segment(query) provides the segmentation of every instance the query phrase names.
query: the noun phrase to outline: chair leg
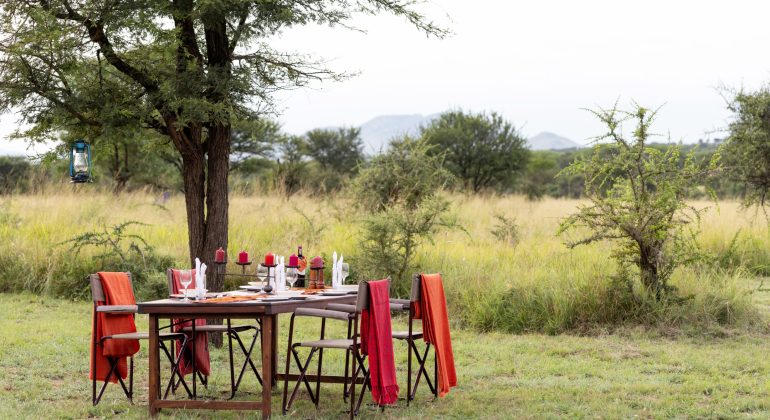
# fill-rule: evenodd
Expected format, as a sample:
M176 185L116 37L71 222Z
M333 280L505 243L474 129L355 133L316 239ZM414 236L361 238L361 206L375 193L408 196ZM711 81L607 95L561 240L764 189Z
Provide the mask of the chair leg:
M231 320L227 318L227 324L228 330L227 334L228 338L229 364L230 376L231 395L228 399L234 398L236 390L235 387L234 362L233 358L234 358L233 352L232 339L233 332L231 329Z
M187 385L179 368L184 349L188 342L186 336L181 347L182 350L175 360L168 349L162 341L159 343L160 347L164 352L171 365L171 377L168 384L163 399L167 398L170 391L178 378L180 383L185 389L189 398L193 398L194 394Z
M108 384L110 379L115 371L117 367L117 360L109 357L107 358L110 363L110 368L98 395L94 399L94 405L97 405L100 401L103 394Z
M134 357L132 356L130 357L129 378L129 400L133 405L133 387L134 365Z
M407 363L408 367L407 378L407 396L406 401L407 407L409 407L410 403L413 398L412 391L411 393L412 387L412 349L413 339L410 335L407 339L407 347L408 359Z
M343 399L346 403L347 402L348 394L348 382L350 363L350 350L346 350L345 357L345 367L343 385Z
M304 382L313 403L317 406L318 402L317 398L313 394L312 390L309 383L306 378L306 373L314 354L319 349L312 347L304 366L301 363L297 351L293 348L291 349L300 371L298 379L288 400L285 404L284 410L288 411L296 397L301 383Z
M96 384L97 380L96 363L96 344L95 340L92 344L92 350L91 354L92 362L91 370L92 376L92 403L94 406L98 404L98 400L96 398Z
M418 348L412 340L410 352L413 352L418 364L418 370L416 378L411 389L411 394L407 397L414 399L421 377L424 376L429 388L434 395L436 394L435 379L432 383L427 372L425 365L427 361L428 353L430 349L430 343L426 344L424 352L421 358Z
M433 388L434 394L434 400L438 398L439 391L438 376L437 357L437 353L434 345L434 352L433 350L434 356L434 390ZM426 379L427 381L427 377L426 375Z
M233 395L237 390L241 382L247 367L250 367L254 373L260 385L263 385L262 379L259 371L254 364L251 358L251 355L255 347L255 344L259 335L259 331L258 329L253 338L248 351L240 338L239 334L233 332L233 336L236 340L241 350L245 357L245 359L240 371L238 378L233 388Z
M358 364L360 368L353 377L357 379L357 372L359 371L363 372L364 376L363 385L361 391L355 404L355 408L351 411L350 418L359 414L360 407L362 403L367 387L371 390L370 371L364 367L365 357L356 350L354 350L354 355L358 360ZM353 403L356 399L354 390L355 384L355 380L352 384L353 390L351 393L351 408Z

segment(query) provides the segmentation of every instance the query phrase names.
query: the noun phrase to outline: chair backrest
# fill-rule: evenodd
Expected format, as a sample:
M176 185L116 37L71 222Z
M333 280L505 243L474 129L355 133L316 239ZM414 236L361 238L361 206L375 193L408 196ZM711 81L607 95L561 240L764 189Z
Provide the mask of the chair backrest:
M167 275L168 291L169 295L173 294L173 269L168 267L167 271Z
M410 302L419 302L421 297L421 274L417 273L413 275L412 282L410 297Z
M367 281L361 281L359 284L356 305L356 312L360 313L364 310L368 309L370 305L369 290L369 286ZM391 284L392 280L389 275L386 279L388 282L388 288L390 289Z
M96 273L90 274L89 279L91 288L92 298L94 302L106 300L100 276ZM132 277L130 272L126 272L127 275L132 288L133 289Z

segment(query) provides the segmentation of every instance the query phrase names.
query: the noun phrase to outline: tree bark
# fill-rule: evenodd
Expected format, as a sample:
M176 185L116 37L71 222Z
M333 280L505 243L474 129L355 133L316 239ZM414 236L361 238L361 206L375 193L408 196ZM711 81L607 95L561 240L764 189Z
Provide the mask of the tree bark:
M229 202L228 185L230 142L230 125L218 124L210 127L208 140L208 154L207 167L208 171L206 183L206 207L207 211L206 224L206 235L203 247L202 260L213 269L213 259L216 249L220 247L227 248L228 240L228 228ZM217 291L223 290L224 285L221 278L212 276L209 282L209 289Z
M205 161L203 153L186 151L188 152L182 154L182 159L183 163L182 167L188 230L188 238L190 266L194 266L194 261L196 257L204 257L204 244L206 237L206 226L204 200L206 192L205 189Z

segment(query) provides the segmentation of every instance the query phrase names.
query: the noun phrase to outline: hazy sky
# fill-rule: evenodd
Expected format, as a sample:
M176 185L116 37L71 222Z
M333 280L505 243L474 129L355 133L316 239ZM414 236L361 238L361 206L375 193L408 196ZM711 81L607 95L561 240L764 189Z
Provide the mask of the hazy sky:
M427 15L454 32L446 39L427 38L400 18L385 16L356 18L354 24L368 32L361 33L340 28L307 27L290 30L274 40L276 46L326 59L330 69L360 73L347 81L317 83L310 88L280 93L278 103L285 131L297 133L319 126L358 125L378 115L435 113L452 108L500 112L529 136L548 130L582 143L603 130L583 108L612 105L618 97L624 106L633 99L647 107L662 106L656 131L670 134L674 140L695 141L724 126L730 115L718 90L719 86L755 88L770 80L770 57L768 53L766 20L770 13L770 3L762 1L594 1L543 0L522 2L482 0L434 0L420 7ZM9 132L14 118L5 115L0 122L0 135ZM0 151L9 150L7 143L1 143ZM16 143L12 148L23 151L24 146Z

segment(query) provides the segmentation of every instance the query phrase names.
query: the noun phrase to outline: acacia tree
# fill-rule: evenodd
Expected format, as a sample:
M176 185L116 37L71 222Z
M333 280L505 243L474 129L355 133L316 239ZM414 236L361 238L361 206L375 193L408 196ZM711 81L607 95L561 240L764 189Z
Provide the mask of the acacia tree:
M692 227L698 223L701 211L684 202L688 191L707 175L718 169L718 153L705 169L694 160L694 149L682 159L679 145L670 145L665 148L649 147L650 131L656 112L637 106L629 112L612 108L593 112L608 129L607 133L598 137L591 153L580 157L563 171L560 175L582 175L585 179L585 195L591 203L579 206L578 211L564 220L560 227L560 233L576 228L590 232L587 237L566 242L571 247L603 240L611 240L619 245L613 253L621 266L632 266L638 269L642 286L659 300L669 289L668 280L675 268L695 255L695 243L692 239ZM632 134L629 138L621 131L622 123L632 121L636 124Z
M444 154L445 164L465 189L475 193L488 188L504 189L512 183L516 174L525 168L529 155L525 138L518 133L511 123L506 121L497 113L486 114L482 113L476 114L452 111L442 114L422 130L422 137L435 146L432 153Z
M763 206L766 202L770 189L770 86L766 86L754 92L739 91L734 93L728 107L736 116L729 126L730 133L724 152L725 165L729 167L728 176L745 187L744 202L747 205L757 204Z
M169 0L107 0L98 2L83 0L5 0L0 7L0 108L21 110L26 123L52 128L63 114L73 124L94 127L105 126L105 111L93 97L77 87L73 79L102 77L121 89L118 104L108 91L100 105L111 104L109 116L132 120L142 127L154 130L166 137L181 158L187 217L190 260L198 256L209 262L216 248L228 243L228 177L231 147L231 128L235 120L253 118L258 112L270 109L272 94L279 89L301 86L311 80L340 77L304 57L277 51L270 46L269 38L294 25L317 24L350 26L349 21L355 13L375 15L383 12L398 15L429 35L443 36L444 32L412 9L413 0ZM212 284L217 291L222 284Z

